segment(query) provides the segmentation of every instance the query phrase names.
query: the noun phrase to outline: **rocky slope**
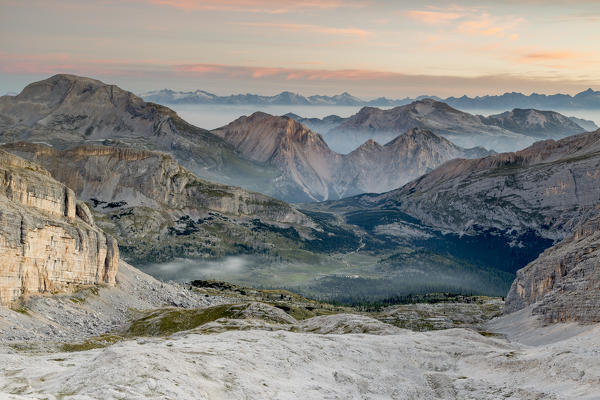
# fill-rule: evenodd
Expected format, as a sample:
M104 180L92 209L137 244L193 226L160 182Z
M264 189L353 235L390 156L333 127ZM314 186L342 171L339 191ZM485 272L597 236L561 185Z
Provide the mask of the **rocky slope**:
M0 150L0 257L2 261L0 268L0 304L9 304L24 294L50 292L65 290L68 286L78 284L115 284L115 276L118 266L119 254L116 241L96 227L90 212L85 204L77 202L74 192L51 178L49 173L35 164Z
M125 148L88 145L62 151L44 145L21 142L2 146L6 150L42 165L50 171L54 177L73 189L79 198L89 203L96 215L99 224L105 229L115 235L128 258L139 262L149 259L191 256L217 256L229 251L234 252L235 243L259 251L253 246L259 246L264 250L275 246L272 240L284 240L275 233L271 238L256 233L254 223L279 229L309 229L314 225L310 219L284 202L235 187L216 184L199 179L166 154Z
M558 141L551 140L539 142L528 148L514 153L505 153L472 160L452 160L424 176L395 191L373 198L378 205L394 206L427 224L457 232L467 231L473 226L521 231L531 229L541 236L555 240L564 238L579 223L596 213L596 207L600 194L600 131L572 136Z
M505 307L505 312L510 313L532 305L532 314L542 316L546 322L558 322L577 321L586 323L595 322L600 322L600 312L597 305L600 304L600 216L596 216L579 225L572 234L556 245L547 250L537 259L519 271L508 295Z
M431 332L411 332L380 323L369 318L350 315L332 315L312 322L321 328L314 333L306 333L305 324L290 330L291 323L271 322L257 316L229 325L228 331L191 330L164 337L149 337L123 341L110 346L83 351L50 353L19 352L0 346L0 394L9 398L22 399L34 397L62 396L90 398L190 398L205 399L290 398L321 399L325 395L332 398L451 399L594 399L600 389L598 382L600 375L596 353L600 350L597 326L554 343L534 346L526 346L499 338L487 337L465 328ZM223 318L216 325L226 325L227 319Z
M48 79L30 84L18 96L0 96L0 141L6 143L21 141L47 143L60 149L64 149L78 144L101 143L108 145L128 145L133 148L163 151L171 155L188 169L202 178L243 187L264 193L278 194L280 198L295 194L297 188L292 184L277 179L279 172L252 162L238 155L231 146L218 137L205 130L188 124L169 108L144 101L132 93L93 79L70 75L56 75Z
M429 131L418 129L410 129L384 145L369 140L348 155L341 155L331 150L322 137L291 118L274 116L258 112L248 117L242 117L226 126L212 131L233 145L240 153L254 161L271 164L282 170L287 177L302 187L306 194L317 200L335 199L363 192L381 192L395 188L429 171L447 160L459 157L474 157L490 154L483 148L463 149Z

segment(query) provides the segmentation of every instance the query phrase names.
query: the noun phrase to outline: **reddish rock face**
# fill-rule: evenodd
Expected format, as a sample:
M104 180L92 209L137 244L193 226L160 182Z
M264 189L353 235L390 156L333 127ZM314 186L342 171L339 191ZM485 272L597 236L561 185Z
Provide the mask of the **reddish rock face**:
M74 284L105 284L114 285L119 261L119 253L116 241L96 227L91 220L86 221L77 215L77 208L83 213L84 207L76 204L74 192L50 177L49 173L36 165L0 150L0 260L0 304L9 304L23 294L61 291Z

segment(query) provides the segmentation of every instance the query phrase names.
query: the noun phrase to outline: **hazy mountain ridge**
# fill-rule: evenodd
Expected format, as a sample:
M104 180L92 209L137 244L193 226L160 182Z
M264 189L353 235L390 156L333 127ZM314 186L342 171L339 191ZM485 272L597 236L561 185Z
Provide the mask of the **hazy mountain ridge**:
M460 146L467 147L481 146L499 151L513 151L531 145L536 139L558 138L587 131L574 120L552 111L545 111L516 109L500 114L487 117L471 114L457 110L445 103L432 99L422 99L406 105L384 110L373 107L364 107L357 113L347 118L340 118L336 116L329 116L322 119L300 119L309 126L322 133L330 145L338 151L347 152L352 150L355 145L369 139L385 142L394 138L397 134L413 127L428 129L439 135L443 136ZM584 126L597 128L593 121L579 120Z
M146 102L131 93L112 85L107 85L97 80L69 75L56 75L46 80L30 84L16 97L0 97L0 140L6 143L24 141L50 144L60 150L83 144L98 144L166 152L199 177L226 184L239 186L289 201L310 201L337 198L370 190L386 191L396 187L436 166L440 159L433 155L431 160L414 168L404 165L404 169L412 169L408 174L399 169L390 178L370 180L368 189L363 182L352 183L354 177L334 172L342 169L337 160L342 159L331 151L323 141L300 125L292 127L292 131L308 135L303 139L292 137L273 144L268 157L256 156L265 149L258 147L253 155L248 152L248 147L265 145L258 136L245 143L243 152L236 142L236 148L212 132L192 126L177 116L175 112L163 106ZM474 156L469 152L455 149L446 156ZM229 125L252 124L251 120L242 119ZM284 132L287 120L275 130ZM361 166L351 166L356 171ZM372 182L381 183L377 187Z
M335 96L314 95L306 97L292 92L282 92L276 95L270 96L251 94L241 94L225 96L219 96L202 90L190 91L176 91L165 89L142 93L140 96L149 101L168 104L224 104L281 105L342 105L386 107L402 106L426 98L430 98L444 102L454 107L469 109L489 109L493 110L519 108L564 109L596 109L600 107L600 91L595 91L590 88L573 96L565 94L556 94L550 95L533 93L529 95L517 92L505 93L501 95L490 95L471 97L467 96L443 98L429 95L424 95L413 98L408 97L397 99L382 97L370 100L361 99L346 92Z
M543 111L532 109L520 109L516 108L511 111L507 111L503 113L489 116L488 117L480 116L481 120L484 124L498 126L511 131L534 137L538 137L542 139L559 138L588 130L580 125L576 122L578 121L589 127L593 127L593 130L598 129L592 121L588 121L565 116L559 113L552 111Z
M242 117L226 126L213 131L217 135L229 142L243 155L255 161L264 162L277 167L293 181L298 182L313 199L323 200L340 198L349 195L366 192L380 192L398 187L432 169L449 159L461 157L474 157L491 154L483 148L463 149L432 133L421 129L410 129L383 146L371 140L366 142L349 154L341 155L331 150L321 135L313 132L292 118L274 116L258 112L248 117Z
M258 105L349 105L355 106L363 105L364 101L345 92L341 94L332 96L316 95L306 97L299 94L286 91L280 93L272 96L268 96L253 94L239 94L224 96L220 96L201 90L185 92L181 91L175 91L168 89L162 89L143 93L139 95L148 101L166 104L210 104L233 105L243 105L247 104Z

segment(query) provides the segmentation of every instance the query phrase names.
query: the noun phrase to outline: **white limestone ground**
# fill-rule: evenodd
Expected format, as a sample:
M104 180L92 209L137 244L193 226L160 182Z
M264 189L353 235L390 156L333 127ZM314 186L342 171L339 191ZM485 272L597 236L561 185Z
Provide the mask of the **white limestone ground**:
M321 334L262 330L258 321L254 330L232 331L215 334L181 333L168 338L138 339L118 343L103 349L69 353L24 353L0 347L0 398L24 398L71 399L299 399L598 399L600 391L600 326L590 326L572 337L542 346L526 346L503 339L486 337L465 328L421 333L398 329L383 330L374 321L344 316L319 317L323 326L351 325L349 331L356 332L361 324L379 334Z

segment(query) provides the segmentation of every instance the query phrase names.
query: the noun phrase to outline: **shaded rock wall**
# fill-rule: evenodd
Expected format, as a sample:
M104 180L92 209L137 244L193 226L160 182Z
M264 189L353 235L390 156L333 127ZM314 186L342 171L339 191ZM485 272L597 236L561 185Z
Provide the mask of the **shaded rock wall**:
M542 315L546 322L563 322L568 321L591 322L600 322L600 253L600 215L582 224L575 229L574 233L558 244L548 249L537 259L519 271L507 297L505 308L506 313L519 310L534 303L533 314Z

